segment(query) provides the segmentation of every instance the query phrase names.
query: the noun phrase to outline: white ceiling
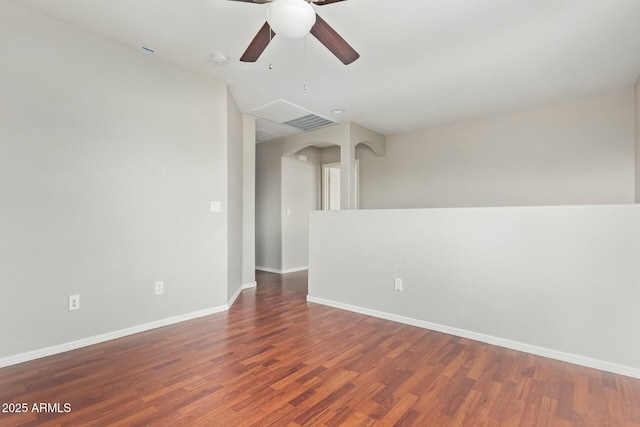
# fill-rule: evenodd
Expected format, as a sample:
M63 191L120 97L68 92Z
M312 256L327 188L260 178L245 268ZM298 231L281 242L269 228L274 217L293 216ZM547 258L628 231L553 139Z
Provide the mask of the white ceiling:
M632 85L640 73L640 0L350 0L314 9L360 53L360 59L348 66L343 65L314 38L287 40L276 36L256 63L241 63L238 59L265 20L266 5L219 0L13 0L139 49L143 46L156 50L154 55L226 82L242 110L247 112L282 98L334 121L352 120L386 135L474 117L606 92ZM214 65L211 60L213 52L224 52L231 60L225 65ZM347 111L338 117L330 112L336 107Z

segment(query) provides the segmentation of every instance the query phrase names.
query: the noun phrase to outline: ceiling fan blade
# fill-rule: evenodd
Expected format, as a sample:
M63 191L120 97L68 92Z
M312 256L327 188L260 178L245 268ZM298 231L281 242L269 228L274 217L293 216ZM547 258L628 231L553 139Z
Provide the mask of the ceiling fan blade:
M321 6L338 2L346 1L344 0L319 0L312 2L316 5ZM242 1L247 1L245 0L239 0Z
M261 4L267 3L273 1L271 0L229 0L227 1L245 2ZM343 1L341 0L333 0L336 1Z
M275 32L272 31L267 21L258 32L240 59L240 61L245 62L256 62L271 40L275 36Z
M319 16L316 13L316 22L309 32L314 36L338 58L342 62L347 65L357 60L360 56L342 37Z

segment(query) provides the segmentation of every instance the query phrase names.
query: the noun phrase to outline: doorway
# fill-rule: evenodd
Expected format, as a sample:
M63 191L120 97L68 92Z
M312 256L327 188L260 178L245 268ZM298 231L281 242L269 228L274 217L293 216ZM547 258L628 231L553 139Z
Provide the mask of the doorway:
M322 165L321 190L321 210L340 210L341 208L340 202L341 174L341 163L337 162L338 163L327 163ZM355 166L355 209L359 209L359 160L356 159Z

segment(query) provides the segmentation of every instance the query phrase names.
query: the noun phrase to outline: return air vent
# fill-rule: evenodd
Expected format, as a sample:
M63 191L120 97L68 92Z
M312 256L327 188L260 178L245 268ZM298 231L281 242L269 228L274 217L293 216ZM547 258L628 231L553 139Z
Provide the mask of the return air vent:
M278 100L259 108L248 112L257 117L256 124L256 142L260 143L275 138L315 129L336 123L332 121L317 115L303 108L284 100Z
M256 118L256 143L264 142L269 140L301 132L299 129L286 125L277 123L261 118Z
M301 117L285 122L284 124L306 131L311 130L331 124L335 123L322 117L318 116L314 114L311 114Z

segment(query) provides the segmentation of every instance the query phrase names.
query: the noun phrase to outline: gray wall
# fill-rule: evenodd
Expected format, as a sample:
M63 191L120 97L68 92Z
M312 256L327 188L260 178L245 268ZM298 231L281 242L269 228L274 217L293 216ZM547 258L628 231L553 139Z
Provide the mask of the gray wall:
M640 77L639 75L635 85L636 105L636 203L640 203Z
M281 158L282 166L282 203L281 207L282 217L282 270L286 270L308 267L308 222L309 212L319 209L320 167L320 150L311 147L302 150L292 157L285 157ZM303 155L307 157L306 161L300 160L296 155Z
M399 208L533 205L631 203L634 199L634 98L633 87L626 90L585 99L564 102L406 133L387 136L387 156L377 157L369 151L360 151L361 187L361 208Z
M160 60L140 50L133 49L3 0L0 4L0 186L0 357L12 355L187 313L227 304L227 213L211 214L208 201L220 200L227 205L227 92L224 84ZM81 310L71 312L66 309L69 294L81 294ZM154 296L154 282L163 280L166 294Z
M276 270L282 270L281 208L281 174L282 140L277 140L256 145L256 261L256 266Z
M311 300L353 309L364 308L380 315L390 314L397 320L463 335L554 357L573 355L572 361L640 377L640 323L640 310L636 309L640 296L640 206L635 205L382 210L312 212L310 219L309 293ZM393 292L395 277L403 279L404 292Z
M255 131L255 118L245 114L243 117L243 223L243 276L242 283L247 286L255 284L255 242L256 238L255 227L255 202L256 198L255 193L256 168L255 159L256 152Z
M340 146L335 145L333 146L327 147L320 149L320 163L323 164L334 163L338 163L342 160L340 159L341 151Z
M243 116L228 90L227 91L227 188L228 192L227 203L227 258L228 262L227 289L227 300L229 300L241 289L243 282L243 163Z

